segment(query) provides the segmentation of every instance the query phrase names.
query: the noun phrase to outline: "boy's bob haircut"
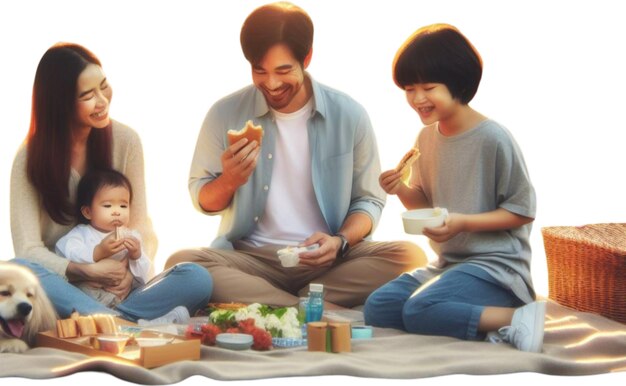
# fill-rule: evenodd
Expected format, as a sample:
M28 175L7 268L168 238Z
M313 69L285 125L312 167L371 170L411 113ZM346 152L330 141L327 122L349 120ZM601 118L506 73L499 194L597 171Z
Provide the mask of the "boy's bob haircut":
M277 44L285 44L290 50L296 60L302 65L307 55L311 52L313 41L314 29L312 21L307 13L297 6L288 2L278 2L262 6L254 10L246 19L241 29L240 40L244 56L253 66L259 64L269 49Z
M408 38L396 53L393 64L393 78L397 86L403 89L409 85L423 83L441 83L446 85L452 96L463 104L468 104L473 98L478 88L482 74L482 60L476 49L462 33L454 26L447 24L432 24L419 29Z
M90 222L82 213L81 209L84 207L90 207L98 191L105 187L124 187L129 191L130 197L132 203L133 195L131 183L125 175L115 170L109 169L101 169L87 172L81 179L77 188L76 207L76 219L79 224L89 224Z

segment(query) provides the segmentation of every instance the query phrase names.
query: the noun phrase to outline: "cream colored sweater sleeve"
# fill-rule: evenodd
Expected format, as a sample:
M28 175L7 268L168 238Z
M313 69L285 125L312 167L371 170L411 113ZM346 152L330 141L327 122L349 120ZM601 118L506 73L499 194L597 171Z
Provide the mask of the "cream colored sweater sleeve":
M44 241L46 235L57 234L59 238L68 231L72 226L67 227L54 223L44 212L37 192L28 179L26 170L27 164L26 147L22 146L15 157L12 169L10 185L10 213L12 238L16 257L27 259L39 264L64 277L69 261L53 253L46 245Z

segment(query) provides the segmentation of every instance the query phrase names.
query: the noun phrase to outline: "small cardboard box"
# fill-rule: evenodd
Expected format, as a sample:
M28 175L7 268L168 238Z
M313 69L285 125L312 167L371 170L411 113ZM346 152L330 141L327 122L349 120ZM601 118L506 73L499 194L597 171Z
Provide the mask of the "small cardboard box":
M183 337L177 337L170 343L163 345L150 347L126 346L123 352L115 354L95 349L90 343L91 337L83 337L64 339L58 337L55 331L48 331L37 334L37 347L47 347L85 354L90 356L99 357L110 357L115 358L124 362L141 366L145 368L155 368L170 363L183 360L198 360L200 357L200 339L190 339L188 340Z

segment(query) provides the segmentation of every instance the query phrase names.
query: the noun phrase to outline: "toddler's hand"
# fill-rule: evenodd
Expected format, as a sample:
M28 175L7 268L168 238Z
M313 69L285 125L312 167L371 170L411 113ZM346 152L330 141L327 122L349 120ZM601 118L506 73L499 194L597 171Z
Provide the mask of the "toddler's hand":
M131 236L124 239L123 240L123 244L128 251L128 257L133 260L136 260L140 258L142 253L141 250L141 244L139 240L136 238Z
M387 194L397 194L398 191L403 183L402 180L402 173L398 172L394 169L392 169L384 172L380 175L379 180L380 185Z
M439 243L447 241L454 237L458 234L464 231L463 215L456 213L450 213L447 217L444 223L441 227L433 228L424 228L423 234L432 240Z
M115 240L115 234L113 233L106 237L94 248L93 257L95 263L105 258L107 258L125 249L124 240Z

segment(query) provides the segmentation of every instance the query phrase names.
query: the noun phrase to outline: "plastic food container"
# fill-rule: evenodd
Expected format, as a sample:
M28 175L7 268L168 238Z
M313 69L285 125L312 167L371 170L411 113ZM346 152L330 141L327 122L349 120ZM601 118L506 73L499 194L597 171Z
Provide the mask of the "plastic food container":
M235 333L224 333L216 335L216 343L218 347L234 350L245 350L250 348L253 343L253 339L252 335Z

